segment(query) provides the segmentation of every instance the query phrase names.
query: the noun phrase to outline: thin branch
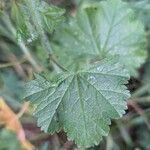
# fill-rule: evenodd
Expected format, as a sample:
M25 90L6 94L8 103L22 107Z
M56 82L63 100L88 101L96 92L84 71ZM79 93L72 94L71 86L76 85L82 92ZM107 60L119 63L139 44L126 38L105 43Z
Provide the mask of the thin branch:
M2 68L13 67L19 64L21 64L27 61L27 58L22 58L21 60L7 63L0 64L0 70Z
M49 53L49 58L53 63L54 61L54 65L55 63L62 71L67 72L67 68L66 70L62 65L58 63L56 59L50 54Z
M21 109L17 115L18 118L21 118L24 113L27 112L29 106L29 102L25 102L22 107Z
M34 59L31 54L29 49L26 47L24 42L16 42L16 41L15 39L16 35L16 30L12 24L10 20L8 15L5 15L5 19L4 17L3 20L6 25L11 32L11 34L12 32L14 43L15 41L18 45L22 51L25 55L28 61L29 61L36 71L40 72L41 70L41 68Z

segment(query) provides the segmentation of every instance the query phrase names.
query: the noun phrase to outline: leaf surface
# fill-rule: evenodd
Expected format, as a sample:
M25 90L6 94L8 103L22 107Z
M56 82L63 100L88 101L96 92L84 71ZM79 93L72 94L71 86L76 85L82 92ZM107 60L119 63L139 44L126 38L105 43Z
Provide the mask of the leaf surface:
M12 9L12 15L17 25L18 31L18 36L20 36L27 40L27 42L31 42L39 36L41 36L46 32L52 33L56 26L64 19L63 15L65 11L62 9L52 5L50 5L47 3L43 1L38 0L34 0L30 1L31 0L26 0L25 2L19 3L13 2Z
M91 4L86 3L82 5L77 14L75 18L70 18L69 23L64 25L60 28L61 32L59 31L57 32L56 37L57 42L60 44L60 47L57 46L56 49L62 50L66 53L73 53L73 55L85 55L89 54L89 55L101 58L107 57L107 55L118 55L121 63L129 70L130 74L134 76L137 75L136 69L145 61L146 53L144 45L145 41L144 32L144 28L141 22L137 20L136 16L133 10L125 3L120 0L109 0L107 1L103 1Z
M115 58L110 60L104 60L91 66L89 69L80 71L76 73L72 73L65 75L64 79L56 84L52 83L40 75L36 75L36 79L26 84L26 90L25 97L29 99L32 103L36 104L35 116L38 118L38 125L42 127L42 129L51 133L58 131L62 128L68 134L68 138L74 140L78 146L83 148L92 146L99 143L103 136L108 135L111 119L116 119L121 117L125 112L124 110L127 108L126 101L129 97L129 93L124 85L129 78L127 71L122 68L117 62Z

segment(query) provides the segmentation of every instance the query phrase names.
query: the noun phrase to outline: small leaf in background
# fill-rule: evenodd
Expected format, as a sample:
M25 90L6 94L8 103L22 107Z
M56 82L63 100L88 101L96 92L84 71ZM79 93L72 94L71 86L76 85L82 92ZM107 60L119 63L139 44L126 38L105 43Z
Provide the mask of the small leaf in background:
M111 119L117 119L121 117L125 112L124 110L127 108L126 101L129 97L129 93L124 85L126 84L129 77L128 73L118 64L116 59L112 59L110 60L103 60L89 68L89 70L85 70L77 72L78 73L68 74L60 83L54 84L39 75L35 75L36 79L26 84L26 90L25 97L31 101L32 103L36 105L35 115L38 119L38 124L44 131L52 133L57 132L62 128L67 132L68 138L75 141L78 146L84 148L92 146L99 143L103 136L108 135L109 131L109 126L111 123Z
M43 2L43 8L40 9L40 11L42 15L42 19L45 27L43 28L47 30L47 32L52 32L58 24L60 24L64 18L63 16L65 12L64 10L59 8L55 6L49 6Z
M55 6L49 5L46 2L38 0L32 0L34 1L26 0L28 1L24 1L24 3L16 3L15 1L13 2L12 11L12 16L14 16L14 21L16 22L18 30L17 29L18 34L18 38L22 38L21 37L29 43L36 39L40 36L45 32L49 32L52 33L52 32L59 23L61 23L64 18L63 15L65 12L64 10Z
M19 8L19 4L15 1L13 1L12 4L12 8L11 13L12 17L15 22L17 27L17 31L16 36L17 34L17 40L19 41L22 35L23 40L24 39L26 39L30 37L30 35L29 31L27 27L27 21L30 21L26 19L22 12L20 6Z

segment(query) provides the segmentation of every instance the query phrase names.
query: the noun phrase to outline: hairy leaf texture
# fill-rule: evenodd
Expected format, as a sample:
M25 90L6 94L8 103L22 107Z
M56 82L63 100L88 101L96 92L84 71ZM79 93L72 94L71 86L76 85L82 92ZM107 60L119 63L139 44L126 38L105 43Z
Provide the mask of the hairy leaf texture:
M28 42L30 42L37 38L38 36L42 36L44 32L49 32L51 33L60 22L64 19L63 15L65 11L62 9L52 5L50 5L43 1L37 0L26 0L24 1L19 3L13 2L12 11L12 15L17 25L18 31L18 35L22 36L25 40L26 38Z
M60 50L69 55L73 57L77 55L88 55L97 57L100 59L108 56L109 55L118 55L120 61L129 71L132 76L136 76L137 74L136 69L145 61L146 53L144 45L145 41L144 28L141 22L137 19L135 14L133 10L124 2L120 0L106 0L108 1L103 1L91 4L87 3L83 4L77 13L76 17L72 17L67 23L62 25L62 27L58 31L55 38L58 44L60 45L54 46L57 52ZM66 65L66 62L63 63Z
M54 84L49 81L43 77L39 75L35 75L35 80L28 82L26 86L25 98L29 99L32 103L36 105L35 114L38 120L38 124L44 131L52 133L57 132L62 129L67 133L68 137L76 142L78 146L84 148L92 146L99 143L103 136L108 135L109 130L109 126L111 123L111 119L116 119L121 117L125 112L124 110L127 108L126 101L129 97L129 93L124 85L129 78L127 71L122 68L117 62L116 59L108 59L95 63L87 69L79 71L75 73L69 73L64 75L64 79L61 78L61 81Z

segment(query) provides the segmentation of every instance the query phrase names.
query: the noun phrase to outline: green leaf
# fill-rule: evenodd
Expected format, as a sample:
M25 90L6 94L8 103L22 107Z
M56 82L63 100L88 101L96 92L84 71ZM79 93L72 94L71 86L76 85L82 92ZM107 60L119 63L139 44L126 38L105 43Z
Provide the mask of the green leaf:
M69 139L74 140L78 146L84 148L92 146L99 143L103 136L108 135L109 131L109 126L111 123L111 119L117 119L121 117L125 112L124 110L127 108L126 101L129 97L129 93L124 85L126 84L129 77L128 73L117 63L116 59L111 59L107 60L103 60L92 65L89 69L85 70L79 71L75 73L64 74L63 78L56 83L52 83L40 75L36 75L34 80L26 84L26 88L25 97L31 101L35 106L36 104L35 115L38 119L38 124L44 131L52 133L59 131L62 127L67 134Z
M14 17L13 17L16 22L18 30L18 36L20 36L24 37L22 38L27 40L27 42L31 42L40 36L43 36L44 32L48 32L52 33L52 32L59 23L64 19L63 15L65 12L64 10L55 6L47 4L46 2L38 0L34 0L30 1L31 0L26 0L25 2L19 3L14 2L13 6L12 7L12 13Z
M11 16L14 21L15 21L17 28L17 34L21 34L23 38L29 38L30 36L30 34L26 25L26 22L25 17L21 11L20 7L19 7L15 1L12 2ZM17 38L19 38L18 36Z
M146 56L145 45L144 28L141 22L139 22L136 18L134 11L127 6L127 4L119 0L107 0L109 1L104 1L91 4L86 3L79 9L76 18L70 18L69 22L63 25L57 33L55 38L58 44L54 47L56 50L59 49L59 51L64 51L64 53L72 53L72 55L86 55L88 54L92 56L95 55L100 59L108 56L109 55L118 55L121 63L128 69L131 75L135 76L137 72L136 73L136 69L145 61Z
M4 130L4 129L0 131L0 150L21 150L21 146L20 143L17 138L15 134L14 133L7 130ZM8 143L9 141L9 145Z
M55 95L56 96L51 98L51 96L55 90L56 88L55 84L54 86L50 81L48 81L41 76L35 74L36 80L34 80L26 84L25 93L26 96L25 97L29 98L31 101L32 102L37 104L37 106L36 110L34 114L38 119L38 125L45 131L47 131L51 133L51 134L57 131L60 131L61 127L58 121L57 115L55 112L57 108L57 104L58 102L56 93ZM58 97L59 95L59 90L58 92ZM43 111L43 107L45 108ZM55 99L56 97L56 101Z
M42 15L43 18L42 18L44 26L43 28L47 30L48 32L52 32L58 24L60 24L64 18L63 15L65 12L64 10L59 8L55 6L53 6L49 7L46 3L42 2L45 4L43 4L43 8L40 9L40 11Z

